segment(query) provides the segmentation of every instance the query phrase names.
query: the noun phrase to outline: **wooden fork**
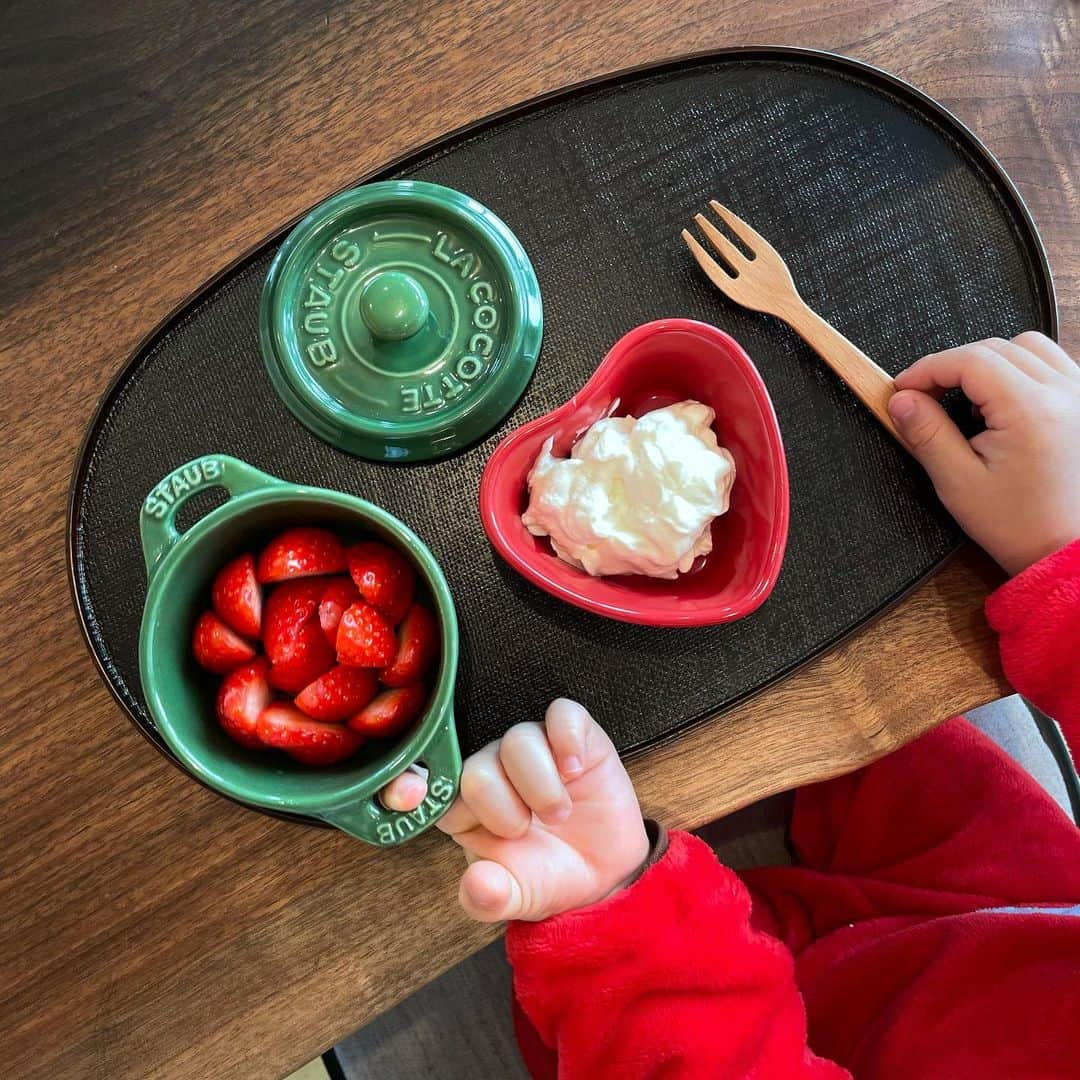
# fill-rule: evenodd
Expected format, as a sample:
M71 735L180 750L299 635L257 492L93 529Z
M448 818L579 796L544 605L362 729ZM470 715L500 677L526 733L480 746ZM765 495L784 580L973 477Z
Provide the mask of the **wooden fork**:
M682 230L683 238L698 263L715 286L731 300L749 309L773 315L784 321L818 353L895 438L900 439L886 406L895 389L892 378L835 328L805 304L798 292L787 265L771 245L749 225L717 201L710 199L710 206L744 243L753 256L748 258L702 214L695 214L695 221L722 261L713 259L689 230Z

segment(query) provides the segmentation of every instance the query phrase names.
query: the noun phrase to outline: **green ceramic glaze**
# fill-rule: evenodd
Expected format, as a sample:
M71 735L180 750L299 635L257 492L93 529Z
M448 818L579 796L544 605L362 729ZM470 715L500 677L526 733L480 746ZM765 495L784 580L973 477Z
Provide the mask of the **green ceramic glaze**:
M417 181L377 182L343 193L320 205L294 228L273 261L261 296L260 344L273 385L291 411L316 434L344 450L375 460L420 460L443 456L476 441L501 422L522 394L535 367L542 338L542 309L536 275L520 243L500 219L472 198L444 187Z
M379 342L405 340L417 334L429 324L430 308L426 293L415 277L400 271L382 271L372 276L362 289L360 295L360 314L373 338Z
M359 498L338 492L286 483L227 455L209 455L184 464L149 492L140 513L140 531L149 579L140 635L140 672L145 699L159 732L186 767L211 787L250 804L317 817L375 845L394 845L424 830L446 811L456 793L461 767L452 707L459 643L456 613L445 578L427 546L397 518ZM219 679L201 670L191 657L190 642L195 619L209 604L209 587L215 571L241 551L255 550L279 529L299 524L326 525L347 540L368 536L383 539L411 556L422 589L438 614L443 650L427 713L401 741L387 745L372 740L351 760L319 770L293 763L283 754L244 749L222 734L214 716L214 698ZM421 760L430 770L428 799L416 812L398 813L385 809L376 798L378 790L408 765ZM176 513L192 494L214 487L224 488L230 498L181 535L176 528Z

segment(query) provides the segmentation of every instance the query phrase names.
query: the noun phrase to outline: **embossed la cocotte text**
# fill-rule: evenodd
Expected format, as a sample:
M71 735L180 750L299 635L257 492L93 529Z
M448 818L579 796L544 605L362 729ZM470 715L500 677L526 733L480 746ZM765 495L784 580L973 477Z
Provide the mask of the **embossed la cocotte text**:
M494 286L488 280L475 280L465 294L472 305L471 324L476 331L469 339L466 353L459 357L450 370L443 371L438 378L403 384L400 389L401 411L406 414L435 412L458 400L486 373L496 345L496 338L491 332L499 326L499 312L494 303L496 296ZM479 260L470 252L452 247L445 233L439 232L431 249L435 257L456 270L463 279L479 271Z
M399 391L399 409L405 415L436 412L457 401L485 375L497 350L500 314L495 286L492 282L481 278L481 259L475 252L457 245L445 231L438 231L433 238L416 237L429 245L430 255L451 270L464 282L470 282L464 293L465 309L461 313L474 331L468 339L465 352L445 366L438 376L432 378L402 379ZM326 256L316 261L305 282L302 305L296 316L298 329L310 339L303 347L306 358L313 368L324 369L338 364L343 358L332 330L335 320L335 309L349 274L360 266L364 253L357 241L341 239L332 246Z

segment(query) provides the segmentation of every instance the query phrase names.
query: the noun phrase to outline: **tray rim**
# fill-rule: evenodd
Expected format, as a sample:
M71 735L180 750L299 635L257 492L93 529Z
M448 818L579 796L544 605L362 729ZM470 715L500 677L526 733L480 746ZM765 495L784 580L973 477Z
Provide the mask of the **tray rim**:
M484 131L510 119L590 90L613 86L639 76L668 74L725 59L774 61L786 58L812 62L826 71L855 74L872 83L877 82L904 98L940 127L953 134L990 174L1026 229L1029 249L1034 252L1049 317L1049 335L1056 340L1060 331L1056 288L1046 249L1032 215L1018 188L986 144L952 111L914 85L876 65L832 51L797 46L754 44L693 51L610 71L539 94L442 133L369 170L321 197L315 205L428 155L432 150ZM174 306L136 343L103 390L84 429L73 463L66 504L65 529L66 576L80 634L98 676L133 727L181 773L231 803L279 820L321 828L331 827L318 819L253 806L215 790L187 770L156 733L147 728L117 690L94 643L80 596L76 562L79 515L89 450L132 367L169 329L180 314L194 306L232 272L288 233L314 207L309 206L220 268ZM817 650L716 710L694 716L652 740L632 746L621 754L626 761L666 745L704 723L715 720L767 690L883 617L947 564L966 541L961 539L947 554L911 584L883 602L864 619L824 642Z

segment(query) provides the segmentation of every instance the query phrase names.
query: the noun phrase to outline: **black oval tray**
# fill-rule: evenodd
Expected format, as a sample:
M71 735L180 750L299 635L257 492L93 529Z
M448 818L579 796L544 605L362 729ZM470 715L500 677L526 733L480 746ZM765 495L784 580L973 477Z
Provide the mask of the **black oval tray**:
M795 49L743 47L624 73L552 94L458 132L362 180L411 176L459 188L489 206L514 229L534 262L543 291L546 341L533 383L505 425L478 446L442 462L403 467L367 463L335 450L301 428L274 394L260 359L257 328L258 293L281 233L214 280L144 341L103 398L75 467L69 516L71 582L82 627L102 676L140 730L164 751L141 698L136 642L145 588L138 538L138 512L145 493L177 464L211 451L230 452L281 478L358 493L399 515L427 541L444 568L457 601L463 634L456 716L464 752L473 751L517 721L537 718L554 695L574 695L590 705L625 753L646 747L759 691L887 608L953 551L960 536L917 468L805 346L777 321L736 308L710 287L678 237L692 215L715 196L757 227L786 258L806 300L892 373L926 352L980 337L1056 328L1055 296L1040 239L1013 185L978 140L941 107L902 81L853 60ZM786 442L792 493L791 531L785 565L773 596L756 614L736 624L696 630L659 630L614 623L564 605L529 585L501 563L484 538L475 502L486 457L507 430L558 405L583 384L615 339L641 321L681 315L720 325L747 347L771 391Z

